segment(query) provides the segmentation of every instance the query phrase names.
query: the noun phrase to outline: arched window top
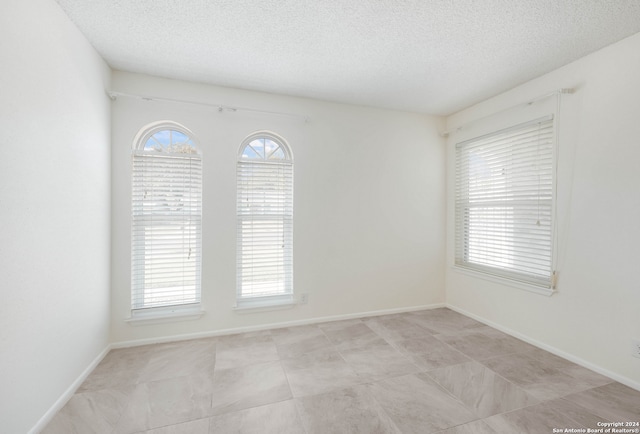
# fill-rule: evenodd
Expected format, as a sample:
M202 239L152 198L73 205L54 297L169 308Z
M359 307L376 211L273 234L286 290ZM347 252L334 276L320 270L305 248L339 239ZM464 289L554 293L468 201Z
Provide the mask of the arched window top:
M134 146L136 150L172 154L200 154L199 148L192 132L184 126L172 121L160 121L148 125L142 128L138 133L134 141Z
M291 161L293 158L291 151L285 140L277 135L266 131L254 133L247 137L242 143L240 147L239 160L252 161L266 161L270 162L287 161Z

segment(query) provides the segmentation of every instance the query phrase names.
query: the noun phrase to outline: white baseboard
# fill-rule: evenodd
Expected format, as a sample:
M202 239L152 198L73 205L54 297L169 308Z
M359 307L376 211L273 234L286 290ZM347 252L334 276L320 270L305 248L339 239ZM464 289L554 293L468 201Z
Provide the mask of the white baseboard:
M443 303L372 311L329 316L275 323L271 323L253 326L241 327L194 333L153 338L116 342L111 344L111 348L124 348L150 344L171 342L233 334L266 330L335 321L362 318L374 316L423 310L445 307L444 303Z
M36 434L43 430L54 417L65 405L89 375L104 358L111 349L111 345L109 343L102 351L67 389L58 399L53 405L40 419L36 424L29 432L29 434Z
M594 364L581 358L544 343L506 327L500 325L460 308L450 304L446 304L446 307L468 317L472 318L489 326L544 350L605 376L634 389L640 391L640 383L626 377L622 376L600 366Z

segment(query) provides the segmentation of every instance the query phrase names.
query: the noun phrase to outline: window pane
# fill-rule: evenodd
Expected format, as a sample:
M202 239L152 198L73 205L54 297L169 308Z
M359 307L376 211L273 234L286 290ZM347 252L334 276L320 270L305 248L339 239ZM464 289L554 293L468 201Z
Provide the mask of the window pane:
M249 145L256 153L259 158L264 159L265 157L265 146L264 144L265 140L263 139L259 139L251 142Z
M546 118L517 126L510 129L459 144L456 151L456 261L457 265L546 287L550 286L552 271L553 146L553 118Z
M201 250L201 216L202 212L201 189L202 178L201 161L193 142L187 135L179 131L166 129L155 133L145 142L140 151L134 151L132 181L132 310L200 303Z
M270 138L258 138L250 141L243 150L241 158L237 166L237 210L238 214L237 231L237 269L238 301L244 301L278 297L292 294L292 225L293 203L293 168L291 162L286 160L281 144ZM260 150L266 152L267 160L250 151L258 144L262 146ZM248 160L249 155L257 157Z
M274 160L281 159L285 159L285 155L282 149L281 148L277 148L270 156L269 159L276 159Z

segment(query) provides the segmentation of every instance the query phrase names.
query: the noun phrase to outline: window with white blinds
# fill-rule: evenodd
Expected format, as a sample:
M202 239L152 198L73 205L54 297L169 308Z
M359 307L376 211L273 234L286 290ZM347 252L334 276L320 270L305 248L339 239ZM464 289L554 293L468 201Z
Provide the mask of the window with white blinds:
M140 137L133 152L132 195L132 311L139 312L150 309L199 304L201 296L201 271L202 163L200 152L186 129L172 123L156 125Z
M266 304L290 303L293 299L293 164L291 152L283 139L271 133L257 133L248 137L241 146L237 166L237 301L239 307Z
M551 288L552 276L554 173L554 131L553 116L548 116L457 144L456 149L455 233L455 262L458 266L522 282L544 288Z

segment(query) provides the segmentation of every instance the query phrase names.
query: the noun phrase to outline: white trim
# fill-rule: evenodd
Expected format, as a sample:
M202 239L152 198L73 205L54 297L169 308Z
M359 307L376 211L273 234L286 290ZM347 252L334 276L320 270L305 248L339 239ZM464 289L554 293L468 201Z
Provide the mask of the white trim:
M267 311L293 308L299 304L293 297L293 295L289 295L286 299L264 301L254 300L237 300L236 305L232 307L234 311L238 313L246 313Z
M348 314L344 314L283 322L218 330L212 331L143 339L117 342L111 344L111 348L116 349L159 343L163 343L218 336L266 330L303 325L307 325L320 323L351 319L363 318L375 316L432 309L446 307L445 303L436 303L434 304L406 307Z
M549 297L556 293L557 291L553 289L541 287L508 278L503 276L491 274L476 270L456 265L452 265L452 269L456 272L480 279L489 281L511 287L513 287Z
M75 393L76 391L91 373L104 358L112 348L111 344L108 344L102 351L86 368L46 412L28 433L31 434L38 434L48 425L58 412L62 409Z
M611 371L598 365L594 364L583 359L552 346L548 345L521 333L488 320L482 317L450 304L446 302L446 307L461 314L474 319L489 326L528 343L539 348L591 370L636 390L640 391L640 383Z
M170 309L162 308L152 309L148 312L140 311L133 311L131 317L125 319L124 321L133 326L137 326L150 325L171 322L176 322L194 320L201 318L206 312L200 308L199 302L196 309L181 309L180 306L171 306Z

